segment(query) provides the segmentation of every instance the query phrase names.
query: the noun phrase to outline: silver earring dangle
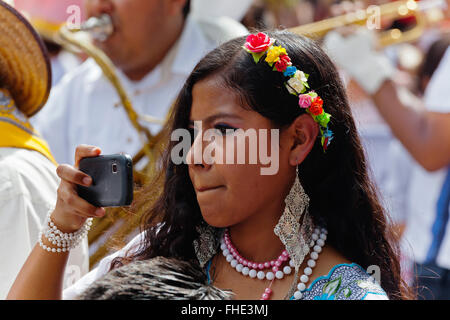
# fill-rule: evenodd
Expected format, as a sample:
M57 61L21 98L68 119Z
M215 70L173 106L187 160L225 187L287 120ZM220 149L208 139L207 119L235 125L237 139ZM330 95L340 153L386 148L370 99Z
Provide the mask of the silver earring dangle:
M312 239L313 227L313 222L308 212L309 202L310 200L308 196L305 192L300 182L299 175L298 166L296 166L296 173L295 180L288 194L285 199L285 207L283 213L274 229L274 233L279 237L290 257L293 262L295 270L294 283L288 294L289 295L295 291L295 285L297 281L298 273L299 269L310 249L309 245Z

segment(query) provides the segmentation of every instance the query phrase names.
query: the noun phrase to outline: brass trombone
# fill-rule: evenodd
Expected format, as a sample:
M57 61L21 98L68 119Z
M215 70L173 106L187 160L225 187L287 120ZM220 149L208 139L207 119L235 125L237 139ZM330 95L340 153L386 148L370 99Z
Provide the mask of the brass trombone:
M445 4L445 0L432 0L417 2L413 0L397 1L377 6L370 6L364 10L359 10L339 16L300 26L289 29L289 31L316 39L324 37L328 32L344 26L353 25L365 25L372 29L380 28L370 20L389 19L393 20L411 16L416 16L416 26L406 31L402 31L396 28L386 31L380 33L378 40L380 48L400 43L415 41L423 34L428 24L442 19L442 8Z

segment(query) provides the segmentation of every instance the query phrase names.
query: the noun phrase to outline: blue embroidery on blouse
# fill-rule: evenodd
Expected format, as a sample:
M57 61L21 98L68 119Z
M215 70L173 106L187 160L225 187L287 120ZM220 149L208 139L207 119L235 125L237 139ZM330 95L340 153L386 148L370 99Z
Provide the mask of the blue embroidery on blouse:
M387 297L386 293L362 267L355 263L349 264L339 264L333 267L327 276L321 276L314 280L307 289L302 291L302 300L363 300L370 294L385 296ZM291 300L295 299L291 296Z
M321 276L314 280L307 289L302 291L303 296L301 300L363 300L370 294L383 296L387 298L386 293L362 267L355 263L347 264L339 264L333 267L326 276ZM211 284L210 270L212 259L207 264L206 269L208 284ZM289 300L294 300L293 295Z

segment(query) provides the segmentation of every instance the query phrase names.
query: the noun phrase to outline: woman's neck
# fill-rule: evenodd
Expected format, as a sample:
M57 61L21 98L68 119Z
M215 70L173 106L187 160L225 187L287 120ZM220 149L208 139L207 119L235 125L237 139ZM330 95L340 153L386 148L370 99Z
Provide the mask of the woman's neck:
M252 216L246 220L229 228L231 241L242 257L255 262L269 261L277 258L285 248L284 245L274 232L274 228L278 222L284 207L279 204L276 204L264 211ZM280 214L274 214L274 212L278 212Z

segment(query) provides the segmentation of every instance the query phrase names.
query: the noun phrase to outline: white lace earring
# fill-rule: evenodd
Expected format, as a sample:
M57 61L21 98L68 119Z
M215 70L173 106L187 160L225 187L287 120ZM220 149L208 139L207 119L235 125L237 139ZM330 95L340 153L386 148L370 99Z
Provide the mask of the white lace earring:
M194 240L193 244L195 253L198 261L201 268L204 268L208 261L217 253L220 243L224 230L223 228L216 228L209 225L202 219L200 224L195 228L199 235L198 239Z
M285 207L283 213L274 229L274 233L278 236L284 245L290 257L294 264L295 271L294 282L287 296L292 295L291 292L295 291L299 269L304 260L305 256L309 253L310 249L309 245L312 239L313 224L308 212L309 202L309 197L305 192L300 182L298 167L297 165L295 180L291 188L289 193L285 199Z

